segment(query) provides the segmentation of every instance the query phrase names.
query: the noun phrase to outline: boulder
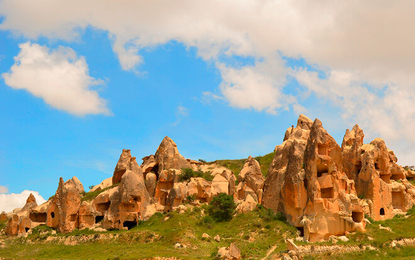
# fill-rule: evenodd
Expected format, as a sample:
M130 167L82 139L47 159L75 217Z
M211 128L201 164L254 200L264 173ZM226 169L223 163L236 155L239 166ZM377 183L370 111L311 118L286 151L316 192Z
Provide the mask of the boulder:
M250 194L250 191L252 191L256 194L252 197L258 198L256 199L260 204L262 199L264 182L264 178L261 171L260 165L257 160L256 160L251 156L249 156L245 163L243 168L240 173L238 177L239 182L237 190L238 199L242 200L245 199L247 194ZM247 188L250 190L247 192Z
M232 260L236 260L241 259L241 254L239 248L237 247L232 243L231 244L229 247L223 247L219 248L217 255L218 260L219 259Z
M255 209L258 203L258 202L254 200L254 198L250 195L248 195L244 201L243 201L237 206L236 211L239 213L246 213L251 211Z
M113 178L111 177L109 178L108 178L102 181L99 185L96 185L88 192L92 192L105 189L106 188L112 186L112 180Z
M211 197L211 183L208 181L200 177L195 177L197 178L191 178L190 182L187 185L188 189L187 190L187 195L192 196L193 194L196 198L196 199L203 203L203 202L207 202Z

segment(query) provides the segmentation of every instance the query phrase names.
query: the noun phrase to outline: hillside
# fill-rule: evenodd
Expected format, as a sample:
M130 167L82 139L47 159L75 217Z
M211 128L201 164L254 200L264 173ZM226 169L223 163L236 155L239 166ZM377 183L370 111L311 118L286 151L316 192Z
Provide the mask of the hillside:
M83 230L77 230L67 234L56 234L52 229L41 226L35 228L31 234L25 237L8 237L4 235L5 222L1 221L0 252L1 259L153 259L153 257L177 257L174 259L214 259L219 247L225 247L234 242L241 251L242 259L277 259L288 252L285 238L297 238L297 231L280 216L261 208L245 214L239 214L228 222L212 223L204 223L201 213L206 207L193 207L188 205L186 212L182 214L175 212L163 214L158 213L146 221L142 222L136 227L127 231L114 231L100 232L87 229ZM415 211L411 210L405 217L397 217L390 220L375 222L367 226L367 232L350 234L346 237L351 240L347 242L339 241L335 244L330 241L322 243L309 243L294 241L299 245L309 248L314 247L314 254L303 254L303 259L411 259L415 254L415 239L411 240L409 245L397 245L392 248L392 241L407 238L415 238L415 230L410 227L415 225ZM333 245L338 245L345 251L349 248L358 248L356 252L344 252L335 247L328 252L318 253L325 248ZM202 238L203 232L211 236L210 240ZM174 248L178 242L187 248ZM220 242L213 240L216 235L220 236ZM381 229L379 225L385 228Z
M266 155L236 160L218 160L209 162L187 159L181 155L175 142L169 137L164 138L154 154L144 157L141 166L129 149L123 149L112 176L85 193L82 183L75 177L66 181L60 178L56 194L39 206L31 193L23 208L0 215L0 219L8 221L2 223L1 256L20 259L28 258L25 248L29 245L37 258L59 258L130 259L159 257L176 257L180 259L206 259L210 258L231 259L296 259L300 258L351 259L358 257L404 257L412 254L412 247L415 243L415 233L407 229L414 222L415 190L413 183L415 171L397 164L398 159L379 137L365 145L363 131L357 124L351 130L347 129L340 147L317 118L313 121L301 114L296 125L287 129L282 144L276 146L275 151Z

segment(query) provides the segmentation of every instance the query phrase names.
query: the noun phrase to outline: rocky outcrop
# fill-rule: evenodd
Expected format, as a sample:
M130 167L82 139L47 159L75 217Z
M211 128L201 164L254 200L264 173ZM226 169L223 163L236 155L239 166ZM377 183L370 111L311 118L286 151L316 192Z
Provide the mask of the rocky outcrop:
M112 179L114 178L111 177L109 178L108 178L104 180L99 184L94 186L89 192L92 192L102 190L113 185L112 183Z
M65 182L60 177L59 185L54 197L51 202L48 211L47 225L54 228L57 228L58 232L67 233L72 231L78 227L79 223L78 216L78 212L80 208L81 202L81 194L79 193L83 191L82 185L77 179L73 178Z
M22 209L17 213L12 215L12 217L8 219L8 221L5 228L5 233L8 235L15 235L24 234L32 228L32 222L30 218L30 213L32 209L38 206L35 197L31 194L30 194L26 201L26 203Z
M112 183L113 185L120 182L123 175L127 170L132 170L132 161L135 161L135 156L133 159L131 156L131 151L128 149L123 149L117 164L114 170L113 176L112 179Z
M8 219L6 212L2 211L0 215L0 221L4 221Z
M176 143L170 138L166 136L161 143L158 148L156 152L154 157L155 161L155 167L157 167L157 171L156 174L160 174L164 170L174 169L191 168L191 163L182 156L178 151Z
M307 181L305 180L304 159L304 154L310 132L313 122L308 118L303 115L301 115L295 128L293 126L287 129L282 145L276 145L274 158L270 166L264 185L264 189L262 203L265 207L269 208L277 212L284 212L289 222L296 226L301 226L300 221L307 202Z
M388 150L383 140L378 138L368 144L363 144L364 133L357 124L352 130L346 130L341 148L323 127L321 122L317 119L313 122L302 114L298 120L296 128L292 127L287 130L282 144L276 147L274 159L270 166L264 188L262 204L266 207L283 213L291 224L297 227L306 240L313 241L319 241L327 239L332 235L343 235L349 232L365 229L364 213L376 220L389 218L407 211L413 204L415 200L413 187L406 179L405 170L400 166L396 164L397 160L393 152Z
M244 200L249 194L253 198L259 203L261 203L262 199L264 182L264 178L261 171L260 164L253 157L249 156L245 163L243 168L239 174L238 179L239 182L237 188L237 195L239 200Z
M137 225L139 221L147 219L157 211L164 212L175 210L184 213L187 208L182 204L188 202L198 205L210 202L214 196L223 193L233 196L237 205L236 212L241 213L252 211L259 204L276 212L283 212L288 222L297 227L304 239L312 242L326 240L333 236L341 236L354 231L364 231L366 222L364 218L365 214L376 220L388 219L397 214L403 214L415 204L415 188L407 179L415 179L415 172L411 167L403 168L397 164L397 159L393 151L389 150L382 139L378 138L367 144L363 143L364 133L357 125L346 131L341 148L318 119L313 121L301 114L295 127L287 128L282 144L275 147L275 154L265 181L258 162L251 156L247 159L238 177L238 186L234 174L231 170L215 164L207 164L187 159L180 154L175 143L169 137L165 137L154 155L144 157L142 165L138 165L136 158L131 156L131 151L124 149L115 168L113 176L90 190L94 192L107 189L88 201L82 201L84 189L80 181L75 177L65 182L61 178L54 197L38 207L33 195L29 196L24 207L15 211L8 221L6 229L6 234L13 235L24 234L34 226L45 224L63 233L70 232L76 228L113 229L129 229ZM225 257L230 257L231 248L222 248ZM197 172L182 171L183 168L189 168ZM199 176L212 180L206 173L210 173L214 180L209 181Z

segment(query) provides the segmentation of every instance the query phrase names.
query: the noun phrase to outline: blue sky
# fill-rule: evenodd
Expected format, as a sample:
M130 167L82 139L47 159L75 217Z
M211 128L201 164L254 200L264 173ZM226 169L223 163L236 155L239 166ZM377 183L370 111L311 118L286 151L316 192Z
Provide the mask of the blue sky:
M286 129L295 124L299 114L303 113L312 119L318 118L340 144L345 130L358 123L366 133L365 143L376 137L384 137L389 148L395 151L403 164L412 164L413 156L415 110L412 106L415 94L413 37L404 33L414 24L410 6L399 6L386 2L380 6L373 0L363 5L357 1L310 4L306 2L270 1L221 2L207 1L148 2L130 1L98 3L92 0L69 3L48 1L0 0L0 151L0 211L11 206L4 201L27 190L37 192L46 199L55 193L60 176L66 179L77 176L86 188L111 176L122 149L128 148L138 158L153 154L164 136L170 136L177 144L180 152L187 158L208 160L244 158L269 153L281 142ZM389 18L389 27L377 21L380 14ZM384 40L393 34L394 40ZM350 11L360 8L361 12Z

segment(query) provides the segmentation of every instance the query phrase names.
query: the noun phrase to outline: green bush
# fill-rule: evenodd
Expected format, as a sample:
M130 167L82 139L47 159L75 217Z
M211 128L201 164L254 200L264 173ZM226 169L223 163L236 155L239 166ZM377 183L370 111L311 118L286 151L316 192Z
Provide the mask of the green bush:
M92 192L84 193L81 199L81 201L90 201L94 199L101 193L105 191L113 188L119 185L119 183L117 183L109 187L103 189L97 190Z
M231 220L235 211L236 207L234 200L232 195L228 195L224 193L221 193L214 197L213 198L209 205L208 209L208 213L214 220L218 222Z
M179 182L185 181L189 181L192 177L201 177L209 181L212 181L213 179L213 175L212 177L211 172L205 172L198 170L199 171L195 171L190 168L182 168L182 172L180 176L179 177Z
M185 200L186 203L191 203L195 201L196 199L196 197L193 193L192 195L188 195Z
M275 212L271 209L266 209L263 205L259 204L258 203L256 210L258 213L260 218L267 222L277 220L285 222L286 220L286 219L282 212L278 212L274 213Z

